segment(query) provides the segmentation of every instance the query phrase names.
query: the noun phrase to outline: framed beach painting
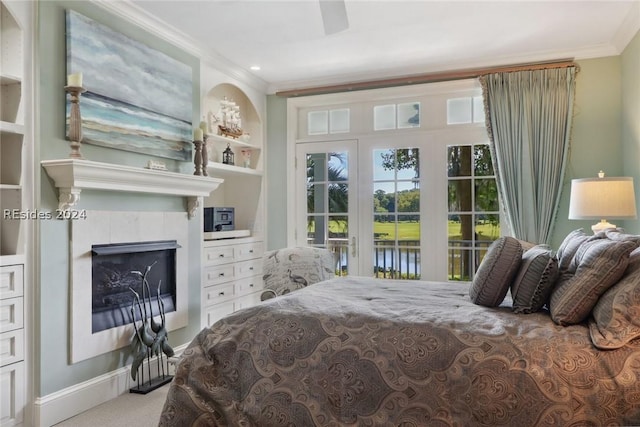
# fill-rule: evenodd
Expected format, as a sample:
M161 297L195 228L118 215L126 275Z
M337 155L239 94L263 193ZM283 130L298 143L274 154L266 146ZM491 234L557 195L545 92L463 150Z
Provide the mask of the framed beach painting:
M82 73L85 91L81 96L80 105L82 120L83 142L118 149L185 161L190 161L192 157L192 71L191 67L74 11L66 10L66 21L67 74ZM67 98L67 129L69 124L70 102Z

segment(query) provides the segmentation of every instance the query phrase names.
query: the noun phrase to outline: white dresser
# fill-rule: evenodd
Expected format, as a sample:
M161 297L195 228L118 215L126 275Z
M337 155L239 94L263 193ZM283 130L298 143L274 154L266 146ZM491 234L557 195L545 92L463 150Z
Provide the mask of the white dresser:
M262 257L264 250L264 242L253 237L203 241L203 263L201 307L202 311L201 321L202 327L208 327L221 318L237 310L251 306L259 303L263 287L262 270Z
M23 264L0 265L0 424L8 426L18 425L22 422L25 402L24 377L24 354L25 349L24 340L24 277Z

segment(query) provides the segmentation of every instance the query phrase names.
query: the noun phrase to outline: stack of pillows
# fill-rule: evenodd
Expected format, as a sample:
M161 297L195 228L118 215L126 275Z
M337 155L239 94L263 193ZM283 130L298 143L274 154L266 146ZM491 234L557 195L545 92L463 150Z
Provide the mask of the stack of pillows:
M625 234L621 229L611 229L588 235L580 228L568 234L555 254L547 245L535 245L509 237L502 237L492 244L478 269L469 291L471 299L475 304L492 307L500 305L510 289L513 311L517 313L534 313L546 307L555 323L564 326L588 322L591 338L595 346L602 349L619 348L640 335L640 235Z

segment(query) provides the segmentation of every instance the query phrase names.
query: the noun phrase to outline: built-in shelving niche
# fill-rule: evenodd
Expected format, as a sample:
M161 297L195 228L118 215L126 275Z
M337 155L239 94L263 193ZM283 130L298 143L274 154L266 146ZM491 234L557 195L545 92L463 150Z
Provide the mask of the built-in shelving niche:
M202 103L203 120L211 125L207 133L207 146L209 157L207 170L210 176L221 177L226 181L204 201L204 206L215 207L235 207L235 229L250 230L252 236L259 237L263 236L263 192L263 123L255 107L247 95L239 88L231 84L225 83L214 86L205 96ZM242 130L249 135L235 139L219 135L217 131L217 123L211 123L209 115L218 113L220 109L220 102L225 98L233 101L239 106L242 120ZM221 163L223 150L227 148L228 144L235 156L235 165L229 165ZM243 167L242 150L251 150L251 157L249 167Z

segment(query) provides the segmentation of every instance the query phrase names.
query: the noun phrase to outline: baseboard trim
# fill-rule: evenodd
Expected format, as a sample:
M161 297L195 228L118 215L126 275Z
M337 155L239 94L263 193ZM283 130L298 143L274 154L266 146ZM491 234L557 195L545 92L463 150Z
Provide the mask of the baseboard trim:
M36 398L34 402L34 427L49 427L128 392L132 385L132 381L130 377L130 366L126 366L83 382L42 397ZM176 354L180 354L188 345L188 343L174 349ZM152 370L155 366L155 359L151 359Z

